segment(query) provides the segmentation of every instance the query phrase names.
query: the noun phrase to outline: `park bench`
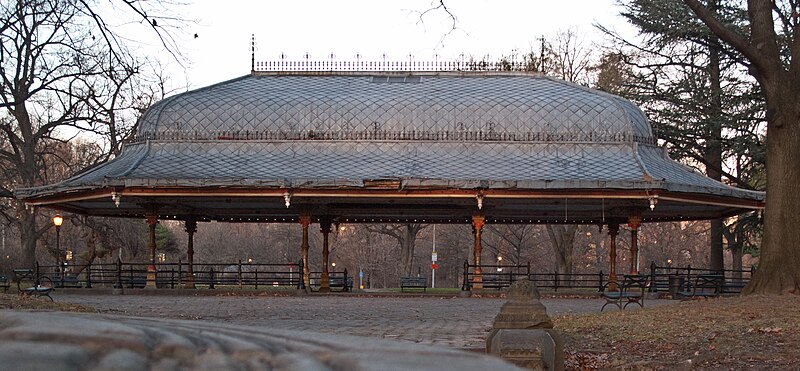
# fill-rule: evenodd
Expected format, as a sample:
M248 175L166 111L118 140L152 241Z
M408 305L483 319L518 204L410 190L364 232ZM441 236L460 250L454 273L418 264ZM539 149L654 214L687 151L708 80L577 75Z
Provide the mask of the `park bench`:
M718 296L722 293L724 278L722 275L710 274L700 274L702 275L690 276L685 280L685 284L682 290L678 292L679 297L683 299L689 299L697 297L714 297Z
M426 292L427 286L427 281L426 277L401 277L400 282L401 292L404 292L406 288L421 289Z
M44 296L48 298L52 301L55 301L49 294L54 290L52 287L40 286L32 286L34 287L25 288L21 293L28 296L33 296L40 297Z
M346 279L346 285L345 282L345 277L341 276L330 276L329 279L329 286L331 289L335 288L339 288L343 291L347 292L352 291L353 283L353 278L348 276Z
M143 288L145 287L147 282L147 278L144 276L130 276L128 277L123 277L123 285L128 288Z
M606 283L602 288L601 297L607 301L601 308L601 313L607 305L612 304L616 306L621 310L625 309L629 304L634 303L642 307L644 306L645 291L647 287L647 276L641 275L624 275L622 282L618 282L616 291L611 290L613 282Z
M10 287L10 283L7 277L5 276L0 276L0 289L4 290L3 291L3 292L7 292Z
M82 286L77 276L71 275L65 275L62 277L54 277L51 279L54 283L56 287L67 288L81 288Z
M15 276L15 280L17 283L17 290L21 293L24 288L22 287L28 287L28 285L34 285L36 277L34 277L34 269L14 269L13 272Z

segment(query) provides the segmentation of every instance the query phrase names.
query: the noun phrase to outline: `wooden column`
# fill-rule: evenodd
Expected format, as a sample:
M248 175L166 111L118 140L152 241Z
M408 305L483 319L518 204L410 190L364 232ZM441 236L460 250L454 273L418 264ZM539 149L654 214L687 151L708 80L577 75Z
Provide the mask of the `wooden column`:
M609 250L610 256L609 289L613 291L617 291L617 273L616 269L617 249L617 238L619 230L619 223L610 223L608 227L610 239L610 246Z
M146 213L145 218L149 228L148 249L150 257L150 263L147 267L146 284L145 288L149 288L153 289L156 288L156 236L155 232L158 221L158 217L154 210L151 209Z
M638 262L639 258L638 239L638 229L641 224L641 216L637 215L631 215L628 220L628 224L631 229L631 259L630 274L638 274Z
M193 289L195 288L193 272L193 257L194 253L193 248L193 236L197 229L197 223L195 219L191 218L185 221L185 230L188 236L187 251L187 258L188 262L187 269L187 276L185 286L187 288Z
M329 235L331 231L331 219L327 217L322 217L324 218L320 218L320 225L321 231L323 235L323 257L322 268L321 283L319 291L322 292L330 292L329 273L328 265L329 257Z
M474 281L473 288L478 289L482 289L482 271L480 266L481 264L481 252L482 248L481 241L481 237L482 229L485 224L485 217L477 214L472 217L472 224L474 232L474 241L473 260L475 265L474 274Z
M311 221L311 216L304 215L299 217L299 222L302 227L301 257L303 264L303 281L307 290L310 290L310 286L309 273L310 272L308 255L309 253L309 236L308 232Z

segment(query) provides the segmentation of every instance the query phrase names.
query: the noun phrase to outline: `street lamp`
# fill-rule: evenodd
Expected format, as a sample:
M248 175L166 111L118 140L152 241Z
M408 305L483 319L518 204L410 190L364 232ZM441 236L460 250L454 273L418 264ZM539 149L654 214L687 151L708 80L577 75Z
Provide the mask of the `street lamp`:
M60 214L56 214L53 218L53 223L55 227L56 231L56 239L57 257L58 255L57 262L60 276L63 280L63 273L61 260L60 239L60 228L63 223L63 218Z
M331 263L333 270L334 273L336 268L336 263L334 262Z
M498 266L497 270L498 272L502 272L502 266L501 268L503 257L498 255L497 258Z

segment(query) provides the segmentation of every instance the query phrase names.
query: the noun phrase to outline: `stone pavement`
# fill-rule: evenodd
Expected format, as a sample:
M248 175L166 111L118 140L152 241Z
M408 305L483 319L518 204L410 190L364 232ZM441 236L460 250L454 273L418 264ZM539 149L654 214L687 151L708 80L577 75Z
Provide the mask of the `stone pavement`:
M239 326L215 322L134 317L99 314L53 312L31 312L0 310L0 369L33 371L76 370L166 370L404 370L519 370L502 360L478 353L378 339L275 329L255 326Z
M412 343L429 344L460 349L483 349L494 318L506 299L494 298L427 297L413 296L356 296L346 295L270 296L205 296L98 295L72 294L61 292L54 297L58 301L89 305L104 313L153 318L165 318L209 321L219 323L261 327L273 329L302 330L341 335L352 335L393 339ZM598 299L542 299L550 316L571 313L597 312L605 301ZM666 300L651 300L646 302L646 306L662 305L673 302ZM629 306L627 310L636 310Z

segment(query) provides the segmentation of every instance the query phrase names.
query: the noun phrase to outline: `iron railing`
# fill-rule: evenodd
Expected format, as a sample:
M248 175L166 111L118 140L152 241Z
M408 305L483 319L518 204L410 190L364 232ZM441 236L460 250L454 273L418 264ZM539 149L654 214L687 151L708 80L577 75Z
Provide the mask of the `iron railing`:
M155 283L157 288L176 288L185 287L190 281L197 287L213 289L219 286L244 288L285 287L305 288L302 275L303 267L302 262L269 264L261 263L193 263L193 273L190 278L187 264L180 261L176 263L155 263ZM56 265L42 265L37 262L33 269L14 269L17 281L31 281L30 285L50 284L54 287L71 287L82 288L103 287L126 288L142 288L146 286L149 263L133 262L123 262L119 260L115 263L97 263L85 266L67 265L60 267Z
M519 279L527 278L540 288L548 288L557 291L564 288L595 289L601 292L608 281L608 274L602 271L565 274L556 272L531 272L530 263L523 265L480 265L481 275L475 273L476 266L464 261L462 290L469 290L479 287L486 289L499 289L506 288ZM723 293L739 293L744 286L749 282L754 272L754 268L747 270L735 270L731 269L713 270L706 268L697 268L690 265L683 267L666 267L658 266L652 261L649 273L641 273L649 275L648 292L669 292L670 277L679 277L681 281L687 281L698 275L707 275L711 274L720 275L723 280ZM618 281L622 279L623 274L617 274Z

